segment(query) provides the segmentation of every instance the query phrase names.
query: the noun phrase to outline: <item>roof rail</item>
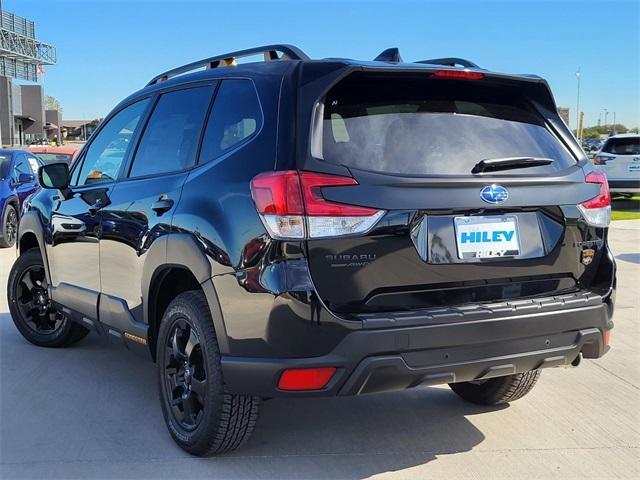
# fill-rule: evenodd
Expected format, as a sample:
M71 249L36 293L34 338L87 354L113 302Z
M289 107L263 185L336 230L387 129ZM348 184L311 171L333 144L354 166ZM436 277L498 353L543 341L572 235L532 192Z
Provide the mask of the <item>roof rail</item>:
M465 68L474 68L481 69L478 65L468 60L460 58L453 57L449 58L442 58L423 60L414 63L440 65L453 67L457 66L461 66Z
M226 66L235 65L235 59L258 54L263 54L266 61L285 59L298 60L309 60L310 58L301 50L293 45L283 44L272 44L223 54L193 62L180 67L175 68L158 75L148 82L147 86L153 85L167 80L170 78L204 67L210 69L222 66ZM279 51L282 55L278 56Z

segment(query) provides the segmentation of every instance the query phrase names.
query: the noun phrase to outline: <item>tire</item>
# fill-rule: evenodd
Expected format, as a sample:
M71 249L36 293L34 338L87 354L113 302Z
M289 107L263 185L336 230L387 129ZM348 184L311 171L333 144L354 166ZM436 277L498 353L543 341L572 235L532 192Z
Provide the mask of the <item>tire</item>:
M480 405L496 405L505 404L516 400L524 396L532 390L540 375L540 370L526 372L502 377L493 378L479 383L475 382L465 382L449 384L450 388L457 394L465 400Z
M16 241L18 224L18 218L16 208L11 204L7 204L2 215L0 226L0 248L6 248L14 246Z
M159 391L162 410L166 425L175 442L188 453L198 456L207 456L232 451L244 443L253 431L258 417L259 397L231 393L225 390L218 346L210 310L203 291L189 291L180 294L167 307L160 324L157 343L157 359Z
M10 273L7 288L9 308L14 324L26 340L35 345L45 347L67 347L87 336L89 330L73 321L60 312L53 309L50 305L47 289L48 285L44 268L43 260L38 249L34 248L27 251L18 257L13 266Z

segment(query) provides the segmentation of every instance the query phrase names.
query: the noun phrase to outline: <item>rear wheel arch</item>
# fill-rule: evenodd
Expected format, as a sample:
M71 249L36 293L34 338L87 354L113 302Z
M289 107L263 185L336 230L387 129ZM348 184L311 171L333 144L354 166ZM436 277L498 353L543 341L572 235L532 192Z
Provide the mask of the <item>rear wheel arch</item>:
M17 196L13 195L6 199L4 205L5 209L7 205L11 205L15 208L18 213L20 208L19 203L19 201Z
M163 315L170 303L180 294L187 291L200 290L204 293L212 316L218 344L222 354L228 353L228 340L217 295L213 283L210 279L202 283L198 282L192 271L187 266L176 264L166 264L158 268L151 277L146 304L146 319L149 326L148 333L148 343L152 357L155 362L158 333Z
M145 313L145 322L149 324L148 342L152 357L155 361L157 335L164 312L174 298L185 291L194 290L202 290L207 300L213 320L217 338L221 353L228 353L228 342L217 295L211 279L213 275L211 264L198 244L187 234L167 234L160 242L156 242L158 247L166 246L166 250L156 247L156 252L166 252L166 255L157 255L149 256L145 266L145 272L143 278L143 293Z
M185 291L201 289L200 285L191 271L186 267L182 265L173 265L165 264L157 268L152 275L148 290L148 297L146 302L147 322L149 326L148 341L152 357L155 361L157 335L162 317L166 309L174 298Z

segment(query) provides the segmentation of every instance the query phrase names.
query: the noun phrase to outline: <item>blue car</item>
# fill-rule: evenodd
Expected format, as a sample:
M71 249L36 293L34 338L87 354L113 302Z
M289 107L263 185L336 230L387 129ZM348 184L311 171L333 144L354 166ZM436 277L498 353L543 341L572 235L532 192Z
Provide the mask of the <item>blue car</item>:
M28 196L40 189L37 177L37 169L43 163L29 152L18 150L0 150L0 247L10 247L14 245L16 240L19 214L22 203Z

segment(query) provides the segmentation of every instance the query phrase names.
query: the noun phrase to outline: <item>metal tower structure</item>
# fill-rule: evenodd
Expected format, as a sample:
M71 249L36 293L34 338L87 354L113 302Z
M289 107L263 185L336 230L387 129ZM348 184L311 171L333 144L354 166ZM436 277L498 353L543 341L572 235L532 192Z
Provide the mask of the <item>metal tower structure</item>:
M56 63L56 50L54 46L40 41L36 39L34 22L5 11L2 6L2 0L0 0L0 75L34 82L38 80L38 70L41 65L51 65Z

